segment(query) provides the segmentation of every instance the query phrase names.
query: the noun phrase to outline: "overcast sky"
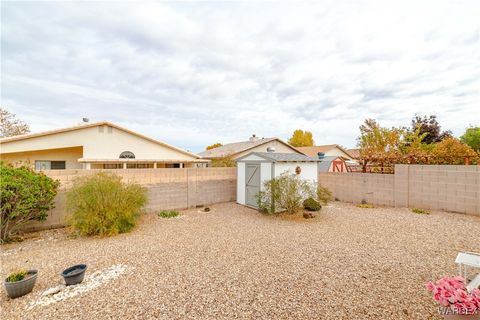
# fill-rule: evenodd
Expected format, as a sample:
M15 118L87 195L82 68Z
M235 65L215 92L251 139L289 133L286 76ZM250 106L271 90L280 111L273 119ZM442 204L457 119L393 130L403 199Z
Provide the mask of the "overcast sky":
M355 147L359 126L365 118L376 118L383 126L408 125L415 114L436 114L442 127L460 136L468 125L480 124L480 1L391 1L241 2L1 2L2 88L2 106L30 124L33 132L74 125L87 116L92 122L106 120L172 144L197 152L212 143L245 140L254 132L258 136L288 138L296 128L312 131L317 144L337 143L349 147Z

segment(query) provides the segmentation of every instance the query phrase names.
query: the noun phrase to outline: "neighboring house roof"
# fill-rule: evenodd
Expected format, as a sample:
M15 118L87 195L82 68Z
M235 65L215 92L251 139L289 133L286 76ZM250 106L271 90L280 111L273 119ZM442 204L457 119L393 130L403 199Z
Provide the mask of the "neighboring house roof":
M151 138L146 136L106 121L92 123L82 124L75 126L64 128L47 131L38 133L27 134L9 137L3 138L0 139L0 144L23 140L39 137L57 134L94 127L102 126L104 125L109 126L136 136L160 145L177 151L182 153L196 158L200 158L200 156L168 144Z
M310 146L308 147L298 147L297 149L301 151L303 153L309 156L313 157L317 157L319 152L327 153L329 151L333 149L337 148L350 157L353 158L351 154L345 149L339 145L337 144L331 144L329 145Z
M273 162L320 162L321 160L317 158L307 156L302 154L294 153L286 153L266 152L253 152L236 160L241 161L245 158L252 155L256 155L257 156Z
M349 149L347 150L350 155L351 155L353 159L359 159L360 157L360 149Z
M272 141L277 141L289 147L293 150L301 154L304 153L286 143L278 138L274 137L272 138L260 138L256 140L252 141L245 141L226 144L212 149L201 152L198 154L203 158L212 159L219 158L230 157L242 152L244 152L256 147Z

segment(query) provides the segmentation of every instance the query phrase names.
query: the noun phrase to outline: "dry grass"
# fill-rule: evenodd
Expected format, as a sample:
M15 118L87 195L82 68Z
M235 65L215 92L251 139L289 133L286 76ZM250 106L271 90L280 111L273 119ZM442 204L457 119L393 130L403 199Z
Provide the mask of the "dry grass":
M222 319L242 318L285 319L441 319L424 284L446 274L456 274L455 257L459 250L480 251L480 243L467 234L480 234L480 217L432 211L431 215L413 215L409 209L378 208L362 210L352 205L336 202L320 210L315 220L265 216L253 210L231 203L215 205L207 215L195 209L184 211L176 219L162 219L154 215L144 216L138 228L131 233L108 238L69 238L64 230L53 230L39 233L23 242L2 246L0 275L4 278L12 271L21 268L40 270L37 283L32 294L13 300L1 295L1 319L106 319L111 318L134 319ZM79 262L88 264L87 276L115 265L126 265L126 271L109 282L77 296L45 306L37 306L28 311L28 306L39 299L42 292L62 282L60 271Z

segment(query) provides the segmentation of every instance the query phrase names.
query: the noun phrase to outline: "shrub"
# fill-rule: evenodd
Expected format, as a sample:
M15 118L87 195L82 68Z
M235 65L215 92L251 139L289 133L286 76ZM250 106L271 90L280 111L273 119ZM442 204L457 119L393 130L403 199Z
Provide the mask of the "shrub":
M236 165L236 161L229 157L224 157L226 158L220 158L212 159L211 162L211 166L214 167L235 167Z
M418 208L412 208L411 211L418 214L427 214L427 215L431 213L427 210Z
M164 218L169 218L176 217L180 214L179 213L178 211L167 211L165 210L158 213L158 216Z
M135 184L127 184L122 182L120 177L112 173L101 172L90 176L80 177L75 180L72 188L67 194L67 208L71 214L69 218L70 225L82 235L115 235L121 233L129 232L135 226L142 207L146 204L147 200L146 192L145 188Z
M0 243L8 242L15 238L19 233L22 227L29 221L45 221L48 215L48 211L54 207L54 199L57 194L59 182L51 178L40 172L36 172L27 167L20 167L16 168L12 166L0 161L0 204L1 208L0 235Z
M362 204L357 204L357 207L360 208L374 208L376 207L372 204L364 203L360 203Z
M319 211L321 208L321 206L319 202L313 198L311 196L303 201L303 206L305 210L310 211Z
M269 180L264 183L264 191L259 192L257 195L257 203L261 212L271 214L284 210L289 214L293 214L302 209L303 200L312 194L312 186L306 181L301 179L297 176L287 172L274 179Z
M19 270L19 271L14 272L9 275L6 279L6 282L15 282L23 280L27 275L27 271L23 270Z
M318 185L316 192L317 198L318 200L321 204L325 205L329 202L332 201L333 197L331 191L327 188L320 185Z

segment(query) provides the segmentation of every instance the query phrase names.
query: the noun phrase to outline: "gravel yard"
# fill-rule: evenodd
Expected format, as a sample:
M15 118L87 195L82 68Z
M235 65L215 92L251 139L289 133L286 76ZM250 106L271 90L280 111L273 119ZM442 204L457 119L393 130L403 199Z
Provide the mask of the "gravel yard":
M264 216L253 210L231 203L213 205L213 212L203 213L197 209L184 211L179 218L163 219L153 215L144 216L138 228L131 233L109 238L70 238L65 230L53 230L33 234L24 242L1 247L1 278L5 278L9 272L21 267L35 268L40 272L33 293L11 301L2 291L0 319L187 319L253 318L274 319L439 319L436 306L424 286L426 282L457 271L454 260L459 250L480 252L480 217L438 212L427 215L414 214L407 209L382 208L362 209L349 204L336 202L326 208L314 219L306 220ZM43 292L62 283L61 270L76 263L87 263L88 269L84 286L60 293L66 297L46 302Z

